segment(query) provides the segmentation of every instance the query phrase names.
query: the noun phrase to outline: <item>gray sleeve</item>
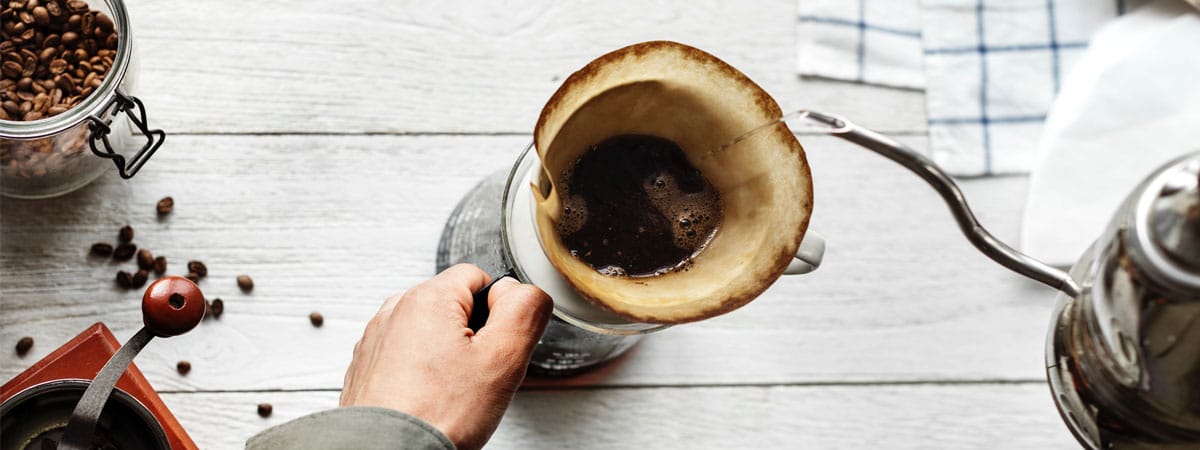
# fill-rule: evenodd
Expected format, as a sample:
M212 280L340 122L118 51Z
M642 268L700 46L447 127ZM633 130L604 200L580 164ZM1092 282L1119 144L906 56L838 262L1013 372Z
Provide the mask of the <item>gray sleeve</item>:
M374 407L345 407L311 414L268 429L250 438L245 446L249 450L297 449L305 448L322 449L354 449L358 450L389 449L454 450L454 445L443 433L418 418L390 409Z

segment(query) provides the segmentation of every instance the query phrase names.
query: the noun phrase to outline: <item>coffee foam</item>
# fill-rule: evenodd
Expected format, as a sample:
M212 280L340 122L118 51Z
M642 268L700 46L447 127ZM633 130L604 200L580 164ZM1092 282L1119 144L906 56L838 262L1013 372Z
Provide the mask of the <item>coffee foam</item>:
M681 249L699 251L718 227L721 215L721 206L718 194L710 189L697 192L686 192L682 190L672 175L667 173L659 173L647 179L643 186L652 205L665 217L671 220L675 246Z

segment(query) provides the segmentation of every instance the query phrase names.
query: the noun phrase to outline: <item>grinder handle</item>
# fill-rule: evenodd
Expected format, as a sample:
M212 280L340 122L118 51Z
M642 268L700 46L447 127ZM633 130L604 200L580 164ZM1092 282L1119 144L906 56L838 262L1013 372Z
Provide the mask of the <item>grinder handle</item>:
M63 433L63 437L58 446L58 450L86 450L91 442L95 427L113 389L135 357L154 337L168 337L182 334L192 329L204 318L205 302L203 294L195 284L183 277L167 276L157 280L148 287L143 296L142 306L144 326L119 349L94 378L76 406Z

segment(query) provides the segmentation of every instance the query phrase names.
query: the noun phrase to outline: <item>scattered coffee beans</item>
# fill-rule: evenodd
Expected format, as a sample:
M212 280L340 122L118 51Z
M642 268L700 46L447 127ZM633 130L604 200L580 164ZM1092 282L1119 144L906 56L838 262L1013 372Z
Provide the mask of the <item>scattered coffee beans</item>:
M156 205L156 211L158 215L166 215L172 212L174 205L173 197L167 196L158 201Z
M137 245L130 243L122 243L114 249L112 256L115 260L122 261L126 261L132 258L137 251Z
M134 229L129 225L124 225L119 231L118 235L118 239L119 243L129 243L133 241L134 235Z
M260 417L266 418L272 415L273 408L270 403L260 403L257 407L257 412Z
M146 270L150 270L154 268L154 263L155 259L150 251L146 249L140 249L137 253L137 264L140 269Z
M19 339L15 347L16 353L20 356L25 356L33 346L34 342L33 337L26 336Z
M165 257L159 256L154 259L152 263L152 269L156 275L162 275L166 272L167 268L167 261Z
M202 278L207 276L208 272L205 264L200 261L193 260L187 263L188 272L195 273L198 277Z
M99 242L101 243L96 243L91 246L90 251L92 255L106 258L112 256L114 249L112 245L107 243Z
M253 279L247 275L238 275L236 279L238 287L245 292L249 292L253 289L254 285Z
M324 320L323 315L318 312L312 312L309 317L311 324L315 327L322 327Z
M29 121L61 114L79 103L99 87L113 64L117 51L118 38L113 21L106 14L91 9L86 2L79 0L51 0L41 1L22 0L6 2L8 6L0 14L3 38L0 42L0 53L3 57L0 99L3 103L0 113L0 120Z
M134 288L139 288L145 285L148 279L148 272L145 270L139 270L131 277L131 286Z
M180 375L186 375L190 372L191 368L190 361L182 360L177 363L176 367L177 371Z
M201 279L200 278L197 274L193 272L188 272L184 277L194 283L199 283L197 282Z

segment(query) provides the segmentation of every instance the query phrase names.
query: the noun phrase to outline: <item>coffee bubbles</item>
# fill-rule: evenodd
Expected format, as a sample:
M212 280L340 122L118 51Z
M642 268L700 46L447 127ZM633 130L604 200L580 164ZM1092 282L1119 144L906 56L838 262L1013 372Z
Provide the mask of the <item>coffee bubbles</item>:
M619 135L593 146L562 174L563 211L557 224L559 234L572 255L587 263L601 274L619 277L635 277L659 275L676 270L686 270L692 258L702 250L718 229L721 217L721 201L718 193L688 161L682 150L672 141L648 135Z

